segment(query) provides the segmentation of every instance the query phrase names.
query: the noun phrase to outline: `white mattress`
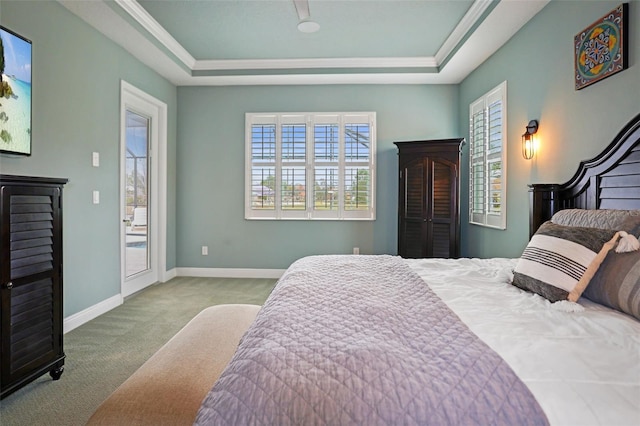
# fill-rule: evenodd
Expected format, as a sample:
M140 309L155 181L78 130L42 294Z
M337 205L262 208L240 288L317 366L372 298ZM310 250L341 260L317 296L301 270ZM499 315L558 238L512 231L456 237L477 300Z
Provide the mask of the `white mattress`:
M509 284L517 259L406 259L408 263L467 325L477 335L503 357L521 379L530 389L547 415L551 425L640 425L640 322L629 316L583 299L577 304L562 302L553 305L538 295L522 291ZM567 313L559 308L578 310Z

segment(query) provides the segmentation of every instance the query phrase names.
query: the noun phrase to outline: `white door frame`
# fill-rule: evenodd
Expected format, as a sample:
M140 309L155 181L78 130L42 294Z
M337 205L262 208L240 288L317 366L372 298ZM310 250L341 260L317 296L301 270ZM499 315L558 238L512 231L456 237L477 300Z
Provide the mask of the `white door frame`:
M167 163L167 106L168 105L121 79L120 96L120 209L119 213L121 234L120 242L121 266L121 296L124 298L153 284L165 280L166 272L166 259ZM125 267L126 237L126 226L124 214L125 208L125 181L126 169L125 165L126 145L126 113L127 109L151 118L150 133L150 173L151 177L150 212L148 231L150 269L137 275L134 279L127 280Z

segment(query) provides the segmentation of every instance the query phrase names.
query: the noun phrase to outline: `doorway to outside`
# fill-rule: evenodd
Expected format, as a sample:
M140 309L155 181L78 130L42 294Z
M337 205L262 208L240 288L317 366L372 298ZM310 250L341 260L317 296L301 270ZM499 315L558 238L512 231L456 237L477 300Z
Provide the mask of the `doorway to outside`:
M120 153L121 231L121 296L125 297L161 280L166 268L166 140L167 105L122 80L121 85L121 143Z

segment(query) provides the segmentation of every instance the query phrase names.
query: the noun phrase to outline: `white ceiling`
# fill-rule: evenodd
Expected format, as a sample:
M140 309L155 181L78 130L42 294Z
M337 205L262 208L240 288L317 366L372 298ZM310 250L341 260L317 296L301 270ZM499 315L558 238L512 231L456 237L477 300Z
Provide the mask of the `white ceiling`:
M547 4L547 0L309 0L310 17L321 25L319 32L308 34L297 31L298 18L293 0L57 0L63 5L147 64L176 85L335 84L457 84L492 54Z

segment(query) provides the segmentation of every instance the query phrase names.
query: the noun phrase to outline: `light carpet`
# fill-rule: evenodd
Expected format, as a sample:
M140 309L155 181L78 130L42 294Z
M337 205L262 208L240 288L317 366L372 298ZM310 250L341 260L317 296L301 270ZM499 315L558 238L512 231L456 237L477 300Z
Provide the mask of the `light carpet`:
M161 284L155 285L127 299L124 304L79 327L64 336L64 348L66 356L64 372L59 381L52 381L48 373L0 401L0 422L3 426L20 425L84 425L93 412L112 392L191 319L203 309L209 306L228 303L263 304L277 281L272 279L237 279L180 277Z

